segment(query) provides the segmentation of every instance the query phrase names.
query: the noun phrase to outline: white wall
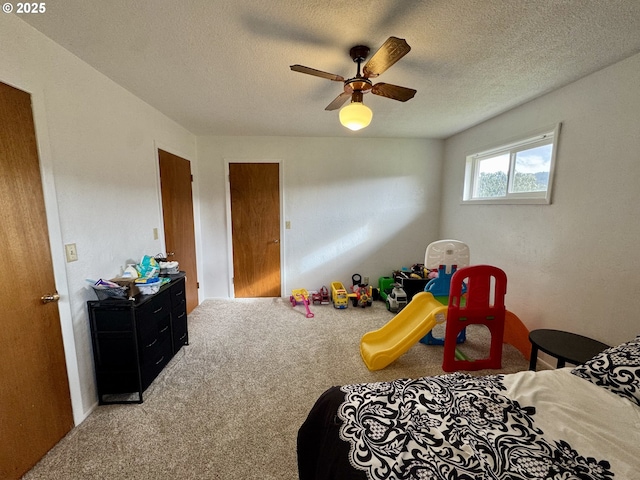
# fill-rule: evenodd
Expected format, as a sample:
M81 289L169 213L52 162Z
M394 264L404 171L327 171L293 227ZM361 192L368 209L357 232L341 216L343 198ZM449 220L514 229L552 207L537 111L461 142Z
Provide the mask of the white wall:
M376 283L379 276L390 274L394 269L423 261L426 246L438 237L440 182L443 141L434 140L335 138L256 137L198 137L199 175L196 179L201 195L200 201L202 232L202 261L206 263L200 275L204 297L229 297L229 267L226 225L225 161L273 160L282 162L284 181L284 221L291 221L291 230L285 230L284 295L294 288L317 289L334 281L340 281L349 288L354 272L370 278L370 283Z
M517 314L529 328L558 328L580 333L610 344L625 341L640 333L640 323L636 299L640 285L640 66L640 55L636 55L446 140L440 235L466 241L470 247L472 264L487 263L502 267L508 275L507 308ZM466 155L492 143L515 137L562 121L553 194L552 205L460 205Z
M87 287L85 278L116 276L127 259L138 259L144 254L155 254L163 250L162 241L153 239L153 227L162 230L156 144L195 161L195 137L187 131L12 15L1 15L0 20L0 81L31 93L41 159L57 288L62 297L59 304L76 422L80 422L96 402L96 394L86 301L96 297ZM65 263L62 244L76 243L79 259L76 263Z

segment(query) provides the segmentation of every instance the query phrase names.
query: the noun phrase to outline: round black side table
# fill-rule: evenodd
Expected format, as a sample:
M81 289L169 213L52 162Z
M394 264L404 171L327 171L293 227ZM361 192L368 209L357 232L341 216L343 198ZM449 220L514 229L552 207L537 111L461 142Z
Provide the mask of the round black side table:
M566 362L576 365L583 364L597 354L610 347L608 345L584 336L564 331L549 329L538 329L530 332L529 339L532 345L529 370L536 371L537 357L539 350L557 359L557 368L563 368Z

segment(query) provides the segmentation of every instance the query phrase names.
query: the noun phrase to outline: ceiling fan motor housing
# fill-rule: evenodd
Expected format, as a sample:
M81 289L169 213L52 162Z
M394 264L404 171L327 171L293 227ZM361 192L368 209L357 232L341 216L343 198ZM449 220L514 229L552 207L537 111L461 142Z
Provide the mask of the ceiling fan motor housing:
M369 56L370 48L366 46L359 45L351 48L350 51L350 55L354 62L358 63L363 61Z
M372 83L370 80L363 77L356 77L351 79L347 79L345 82L345 91L350 93L355 92L361 92L365 93L369 91L372 87Z

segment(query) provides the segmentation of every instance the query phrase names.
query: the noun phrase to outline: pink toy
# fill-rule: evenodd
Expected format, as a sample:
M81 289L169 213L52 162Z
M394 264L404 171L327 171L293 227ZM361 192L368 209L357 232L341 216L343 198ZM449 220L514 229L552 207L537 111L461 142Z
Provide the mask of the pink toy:
M290 298L291 305L295 307L299 303L304 304L306 311L306 318L313 318L314 314L310 311L309 306L309 292L305 289L293 289Z

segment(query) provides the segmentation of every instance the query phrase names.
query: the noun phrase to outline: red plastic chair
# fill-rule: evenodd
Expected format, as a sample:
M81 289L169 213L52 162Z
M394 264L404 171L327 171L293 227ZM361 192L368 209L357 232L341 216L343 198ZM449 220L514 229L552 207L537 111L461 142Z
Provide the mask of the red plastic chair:
M486 265L476 265L461 268L452 275L445 334L443 364L443 371L450 372L461 370L501 369L501 362L506 310L504 303L507 280L505 272L497 267ZM486 326L491 334L489 358L473 360L461 359L456 357L457 337L459 333L470 324L481 324ZM464 306L461 305L463 283L467 283Z

